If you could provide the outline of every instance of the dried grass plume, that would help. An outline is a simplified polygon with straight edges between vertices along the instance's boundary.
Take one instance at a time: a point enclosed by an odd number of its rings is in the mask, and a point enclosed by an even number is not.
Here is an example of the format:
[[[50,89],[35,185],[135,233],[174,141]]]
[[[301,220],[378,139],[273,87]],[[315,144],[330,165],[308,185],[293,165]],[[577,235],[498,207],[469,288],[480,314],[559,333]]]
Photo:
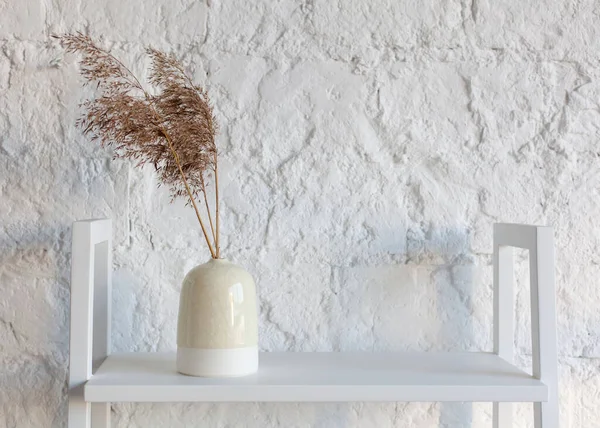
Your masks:
[[[215,138],[218,130],[210,100],[206,91],[193,83],[178,60],[173,56],[151,48],[146,51],[151,60],[149,83],[154,87],[153,93],[148,92],[134,74],[120,61],[108,51],[100,47],[88,36],[80,33],[55,36],[68,52],[81,54],[80,71],[86,83],[95,85],[99,93],[82,104],[84,112],[76,124],[93,140],[98,140],[102,146],[114,147],[115,157],[131,159],[139,166],[150,164],[156,169],[160,183],[169,187],[173,198],[183,197],[193,206],[212,258],[220,258],[219,225],[218,160]],[[215,185],[214,222],[207,194],[207,184],[213,178]],[[204,221],[197,204],[199,198],[204,203],[208,225]]]

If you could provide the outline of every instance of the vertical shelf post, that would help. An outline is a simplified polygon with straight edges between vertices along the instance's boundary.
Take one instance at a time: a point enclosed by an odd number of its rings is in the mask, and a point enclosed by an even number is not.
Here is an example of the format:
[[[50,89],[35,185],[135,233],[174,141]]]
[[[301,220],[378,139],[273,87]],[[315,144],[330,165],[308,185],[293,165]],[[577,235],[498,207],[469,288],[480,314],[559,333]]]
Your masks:
[[[558,428],[558,371],[556,336],[555,292],[554,273],[554,241],[552,228],[513,224],[494,224],[494,352],[512,364],[514,353],[514,337],[513,314],[514,309],[513,286],[513,264],[512,247],[522,248],[529,251],[530,285],[533,362],[532,375],[546,384],[549,391],[548,402],[534,403],[534,428]],[[494,428],[509,428],[512,424],[512,407],[510,403],[494,403],[493,414]]]
[[[537,228],[536,241],[535,247],[530,250],[530,280],[533,364],[532,365],[532,375],[547,384],[549,389],[549,398],[547,402],[539,403],[534,403],[534,428],[558,428],[559,419],[558,406],[558,367],[557,354],[555,292],[554,263],[554,239],[552,229],[548,228]]]
[[[494,308],[493,312],[494,320],[494,352],[508,362],[512,363],[514,354],[514,323],[513,316],[514,312],[513,285],[513,251],[511,247],[505,246],[500,246],[497,235],[498,231],[494,227],[494,256],[493,260],[494,276],[494,287],[493,291]],[[499,428],[510,427],[512,424],[512,403],[496,402],[493,405],[493,428]]]
[[[91,377],[94,370],[110,353],[111,283],[112,257],[111,219],[105,219],[77,221],[73,225],[72,240],[70,346],[68,428],[110,428],[110,403],[100,403],[91,405],[84,400],[83,389],[85,382]]]

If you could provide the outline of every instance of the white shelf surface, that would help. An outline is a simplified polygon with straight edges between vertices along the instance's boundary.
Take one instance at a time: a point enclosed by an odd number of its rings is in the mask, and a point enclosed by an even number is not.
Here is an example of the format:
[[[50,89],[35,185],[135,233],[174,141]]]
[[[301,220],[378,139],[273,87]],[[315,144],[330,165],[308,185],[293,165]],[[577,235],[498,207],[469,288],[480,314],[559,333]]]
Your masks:
[[[190,377],[176,373],[174,353],[134,353],[112,354],[106,359],[84,387],[84,400],[90,402],[334,402],[357,401],[407,401],[542,402],[548,400],[548,389],[545,384],[491,353],[427,353],[309,352],[305,353],[276,352],[260,354],[259,373],[244,377],[223,379]]]

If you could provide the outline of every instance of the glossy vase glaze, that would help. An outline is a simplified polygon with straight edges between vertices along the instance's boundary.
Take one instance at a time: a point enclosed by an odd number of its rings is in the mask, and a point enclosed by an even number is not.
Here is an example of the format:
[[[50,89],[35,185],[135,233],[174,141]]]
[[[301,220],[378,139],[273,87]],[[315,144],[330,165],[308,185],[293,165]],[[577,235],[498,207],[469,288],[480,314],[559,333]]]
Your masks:
[[[198,266],[185,275],[180,298],[177,339],[177,370],[181,373],[192,376],[223,377],[242,376],[256,372],[258,368],[257,327],[257,305],[255,284],[251,275],[242,268],[224,259],[212,259],[206,263]]]

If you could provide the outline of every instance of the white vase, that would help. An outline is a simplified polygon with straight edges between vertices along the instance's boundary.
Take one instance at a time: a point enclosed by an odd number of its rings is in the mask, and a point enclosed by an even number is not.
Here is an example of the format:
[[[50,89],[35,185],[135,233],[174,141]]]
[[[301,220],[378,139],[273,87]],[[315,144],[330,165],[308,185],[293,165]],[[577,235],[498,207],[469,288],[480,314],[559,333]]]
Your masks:
[[[177,339],[177,370],[185,375],[211,377],[230,377],[247,375],[256,372],[258,368],[257,302],[255,284],[251,275],[242,268],[224,259],[212,259],[206,263],[198,266],[185,275],[180,298]]]

